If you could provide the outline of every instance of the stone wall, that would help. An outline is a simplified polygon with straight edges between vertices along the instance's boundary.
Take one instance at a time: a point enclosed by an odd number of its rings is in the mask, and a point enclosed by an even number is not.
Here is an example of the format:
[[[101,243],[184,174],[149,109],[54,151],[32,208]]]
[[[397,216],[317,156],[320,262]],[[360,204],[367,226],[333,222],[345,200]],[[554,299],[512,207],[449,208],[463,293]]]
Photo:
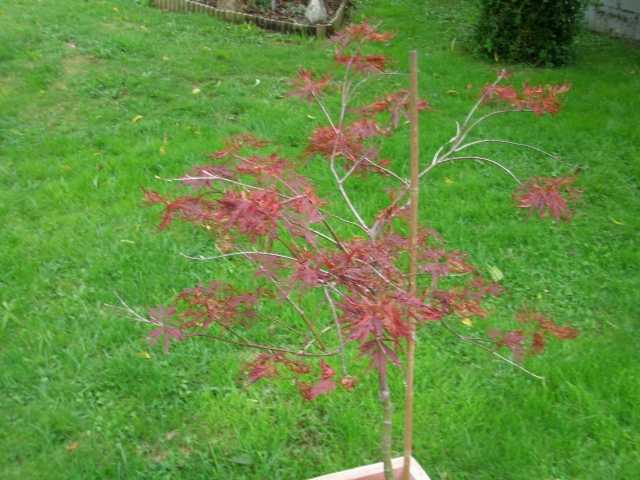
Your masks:
[[[590,29],[608,34],[640,40],[640,0],[600,0],[600,5],[588,9],[586,16],[587,24]]]

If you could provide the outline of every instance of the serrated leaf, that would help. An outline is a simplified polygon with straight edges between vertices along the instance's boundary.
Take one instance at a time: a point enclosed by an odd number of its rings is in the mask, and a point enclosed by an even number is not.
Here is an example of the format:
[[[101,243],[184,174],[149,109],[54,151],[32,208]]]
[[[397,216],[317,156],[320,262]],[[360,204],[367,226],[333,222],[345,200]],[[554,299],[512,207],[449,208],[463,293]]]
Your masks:
[[[497,267],[493,266],[489,266],[488,269],[489,273],[491,277],[494,282],[498,282],[502,280],[504,278],[504,274]]]

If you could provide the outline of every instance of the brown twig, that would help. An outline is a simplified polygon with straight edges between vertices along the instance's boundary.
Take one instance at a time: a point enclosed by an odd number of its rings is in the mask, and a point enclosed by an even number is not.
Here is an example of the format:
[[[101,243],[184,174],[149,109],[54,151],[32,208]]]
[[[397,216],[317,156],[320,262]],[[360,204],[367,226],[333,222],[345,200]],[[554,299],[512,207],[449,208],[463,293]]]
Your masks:
[[[306,352],[302,350],[294,350],[282,347],[260,344],[248,341],[237,341],[214,335],[202,333],[193,333],[185,335],[188,337],[202,337],[236,346],[268,351],[278,352],[305,357],[325,357],[337,355],[339,351],[319,352]],[[137,322],[153,325],[157,325],[157,323],[145,318],[128,305],[116,292],[115,294],[122,306],[121,308],[127,311]]]

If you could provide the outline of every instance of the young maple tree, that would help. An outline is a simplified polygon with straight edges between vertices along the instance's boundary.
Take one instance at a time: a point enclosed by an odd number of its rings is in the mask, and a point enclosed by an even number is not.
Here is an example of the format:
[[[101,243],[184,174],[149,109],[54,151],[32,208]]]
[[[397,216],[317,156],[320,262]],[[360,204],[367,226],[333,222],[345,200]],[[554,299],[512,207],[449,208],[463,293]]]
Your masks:
[[[417,99],[414,75],[411,89],[388,93],[372,103],[358,106],[351,105],[367,82],[384,73],[390,61],[382,55],[369,53],[370,44],[390,41],[392,36],[364,23],[351,25],[333,37],[335,63],[342,72],[339,80],[301,69],[292,81],[291,96],[316,104],[328,123],[312,131],[304,154],[315,162],[324,162],[335,187],[339,203],[321,199],[310,180],[296,171],[296,162],[280,157],[267,142],[246,133],[229,138],[221,149],[209,154],[210,162],[192,168],[176,181],[191,189],[189,194],[168,198],[154,191],[144,190],[145,202],[163,207],[160,230],[179,219],[211,232],[218,255],[189,257],[201,261],[218,261],[241,256],[255,272],[259,287],[248,292],[216,279],[181,291],[169,305],[150,308],[147,317],[134,313],[138,320],[154,325],[148,335],[151,342],[161,340],[166,352],[172,342],[201,337],[255,350],[258,354],[244,367],[249,383],[281,376],[293,376],[302,397],[309,401],[340,387],[351,391],[358,378],[349,373],[347,349],[353,343],[378,377],[380,399],[383,407],[382,448],[386,479],[391,480],[391,402],[388,384],[389,369],[412,357],[416,326],[434,323],[528,373],[520,363],[525,356],[542,353],[547,337],[570,339],[577,335],[575,328],[559,326],[537,311],[522,311],[517,317],[518,329],[487,331],[487,344],[460,334],[448,321],[452,318],[486,317],[483,300],[502,293],[502,286],[484,279],[465,253],[447,248],[437,231],[417,225],[417,184],[439,165],[470,160],[499,168],[518,184],[514,197],[516,207],[559,220],[570,219],[569,205],[579,193],[572,185],[575,177],[548,178],[536,177],[522,183],[507,166],[486,156],[467,153],[473,146],[490,143],[522,147],[539,154],[552,156],[538,147],[501,139],[468,139],[480,124],[499,114],[532,111],[535,115],[554,114],[559,110],[559,97],[569,86],[525,86],[520,90],[503,84],[509,75],[502,70],[494,82],[483,89],[465,119],[456,125],[455,135],[425,164],[417,165],[417,112],[429,110],[428,103]],[[292,311],[297,320],[267,322],[287,330],[287,344],[277,345],[257,342],[249,338],[257,303],[274,301]],[[389,203],[368,219],[357,206],[364,200],[354,196],[348,185],[355,178],[364,183],[369,175],[381,176],[391,184]],[[400,175],[399,160],[380,159],[380,144],[403,127],[406,119],[412,125],[412,178]],[[331,112],[325,97],[336,91],[340,101],[336,112]],[[323,311],[309,314],[310,299],[322,305]],[[408,399],[405,426],[410,433],[411,403]],[[410,454],[411,442],[405,436],[405,456]],[[499,353],[502,347],[511,351],[511,359]],[[406,398],[412,398],[410,376]],[[337,356],[337,365],[328,363]]]

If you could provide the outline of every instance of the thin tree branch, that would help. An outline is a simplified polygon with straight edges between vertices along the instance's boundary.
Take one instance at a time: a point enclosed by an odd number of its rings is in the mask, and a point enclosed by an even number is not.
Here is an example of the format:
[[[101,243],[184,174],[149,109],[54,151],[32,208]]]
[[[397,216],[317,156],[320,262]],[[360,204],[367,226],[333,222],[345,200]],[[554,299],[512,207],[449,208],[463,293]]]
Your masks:
[[[338,130],[333,122],[333,121],[329,113],[324,105],[320,99],[316,94],[312,92],[313,97],[316,101],[327,119],[336,134]]]
[[[323,223],[323,224],[327,230],[328,230],[335,241],[337,245],[343,252],[347,252],[347,250],[338,237],[335,231],[329,223],[324,218]]]
[[[339,351],[340,351],[342,374],[344,376],[348,375],[345,353],[345,345],[344,338],[342,334],[342,329],[340,325],[336,307],[334,301],[326,287],[323,289],[325,297],[327,300],[331,309],[334,322],[336,329],[336,333],[339,343]]]
[[[279,283],[273,278],[269,276],[268,278],[274,285],[278,291],[299,315],[307,326],[312,334],[316,340],[321,349],[326,350],[326,347],[320,337],[320,333],[315,326],[308,317],[305,312],[291,297],[290,293],[286,292]]]
[[[506,144],[526,148],[533,150],[554,159],[558,157],[540,148],[533,145],[497,139],[484,139],[467,143],[463,145],[456,148],[455,152],[458,152],[466,148],[476,145],[486,143],[493,143]]]
[[[485,100],[487,95],[483,93],[478,100],[474,105],[463,122],[462,127],[463,131],[465,127],[469,122],[477,110],[482,104]],[[495,87],[503,78],[502,76],[498,76],[495,81],[491,85],[491,87]]]
[[[281,347],[259,344],[251,342],[243,342],[231,340],[208,334],[188,334],[187,337],[202,337],[241,347],[284,353],[302,357],[326,357],[338,355],[339,351],[308,352],[301,350],[293,350]]]
[[[353,173],[362,162],[365,161],[365,157],[363,157],[354,162],[353,164],[349,169],[343,176],[339,181],[342,183],[346,182],[346,181]]]
[[[477,156],[465,156],[461,157],[450,157],[445,159],[438,162],[438,165],[455,161],[462,160],[475,160],[488,163],[493,165],[499,168],[514,179],[518,184],[522,183],[516,175],[509,169],[500,163],[496,161],[485,157]],[[427,173],[424,170],[423,173]]]
[[[245,341],[237,341],[209,334],[199,333],[189,333],[184,337],[202,337],[237,346],[262,350],[285,353],[298,356],[309,357],[324,357],[337,355],[339,351],[310,352],[298,351],[282,347],[261,344]],[[138,322],[157,326],[157,323],[145,318],[128,305],[120,296],[117,292],[113,292],[122,305],[122,308],[130,314]]]
[[[302,351],[305,352],[313,345],[316,341],[315,337],[309,340],[303,348]],[[327,326],[320,331],[320,334],[323,334],[330,330],[333,327],[331,326]]]
[[[233,252],[219,255],[206,257],[204,256],[192,256],[182,253],[179,254],[186,258],[191,260],[204,261],[212,261],[224,258],[238,256],[250,256],[254,255],[259,256],[269,256],[293,261],[297,261],[297,259],[293,257],[285,255],[275,253],[258,251],[236,251],[238,252]]]
[[[510,365],[522,371],[528,375],[540,381],[544,382],[545,378],[534,373],[524,367],[493,350],[470,338],[461,334],[454,329],[449,326],[444,320],[440,320],[445,329],[463,341],[471,344],[489,353]]]
[[[362,218],[360,214],[353,204],[348,194],[344,188],[342,179],[339,176],[336,169],[335,160],[335,150],[330,161],[330,168],[333,175],[336,181],[337,187],[347,206],[353,215],[356,221],[365,232],[369,233],[370,230],[366,223]]]
[[[465,129],[463,129],[462,135],[458,144],[459,145],[464,139],[468,134],[470,132],[477,126],[486,120],[494,116],[507,113],[519,112],[522,110],[508,110],[502,109],[504,110],[496,110],[488,113],[480,117],[475,121],[471,125]]]
[[[368,163],[390,176],[391,176],[401,182],[403,185],[408,186],[409,182],[404,178],[400,177],[399,175],[383,166],[369,159],[368,157],[364,156],[363,159]]]

